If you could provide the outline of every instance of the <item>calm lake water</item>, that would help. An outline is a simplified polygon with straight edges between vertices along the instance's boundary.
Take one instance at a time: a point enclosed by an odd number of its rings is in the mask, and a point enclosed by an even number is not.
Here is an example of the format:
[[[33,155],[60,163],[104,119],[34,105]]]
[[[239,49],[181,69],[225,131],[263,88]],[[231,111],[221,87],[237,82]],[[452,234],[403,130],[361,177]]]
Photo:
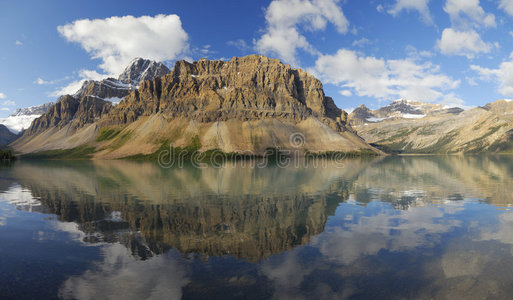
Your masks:
[[[238,165],[227,165],[223,168],[203,168],[164,169],[153,163],[122,161],[78,162],[36,162],[20,161],[0,168],[0,298],[5,299],[236,299],[323,299],[450,298],[455,299],[512,298],[513,289],[513,157],[443,157],[429,156],[347,160],[342,164],[255,168]]]

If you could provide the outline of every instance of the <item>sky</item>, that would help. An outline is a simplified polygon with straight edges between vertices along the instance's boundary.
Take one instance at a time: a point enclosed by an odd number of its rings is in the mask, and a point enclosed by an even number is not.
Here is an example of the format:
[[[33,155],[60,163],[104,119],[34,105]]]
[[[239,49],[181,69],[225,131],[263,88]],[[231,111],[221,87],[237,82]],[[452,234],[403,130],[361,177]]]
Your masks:
[[[464,107],[480,106],[496,100],[513,98],[513,0],[332,0],[202,1],[198,0],[178,1],[80,1],[50,1],[0,0],[0,118],[9,115],[14,109],[54,101],[62,94],[74,93],[85,79],[99,79],[118,76],[131,59],[140,57],[161,61],[172,67],[177,60],[184,59],[191,61],[202,58],[228,60],[235,56],[260,54],[279,59],[295,68],[305,69],[323,82],[326,95],[331,96],[339,107],[349,110],[362,104],[374,109],[401,98]]]

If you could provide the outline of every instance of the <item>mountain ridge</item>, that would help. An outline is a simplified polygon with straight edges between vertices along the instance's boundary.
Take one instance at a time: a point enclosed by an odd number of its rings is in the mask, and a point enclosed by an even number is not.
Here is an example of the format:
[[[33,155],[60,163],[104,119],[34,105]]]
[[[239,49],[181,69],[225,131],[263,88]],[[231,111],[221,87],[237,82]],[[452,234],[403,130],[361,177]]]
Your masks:
[[[394,152],[404,153],[431,154],[455,154],[488,152],[495,153],[513,153],[513,103],[505,100],[498,100],[479,107],[470,109],[454,114],[450,113],[427,116],[417,119],[393,119],[377,123],[367,122],[354,127],[362,137],[370,143],[375,144]]]
[[[131,69],[156,71],[154,78],[140,82],[137,90],[111,89],[112,78],[99,82],[85,83],[78,94],[62,96],[53,108],[36,120],[20,139],[11,144],[14,149],[23,153],[59,149],[68,149],[85,145],[96,148],[95,158],[115,158],[152,153],[162,146],[163,141],[174,147],[186,147],[195,138],[199,139],[201,150],[219,149],[225,152],[237,152],[260,154],[268,148],[294,149],[302,152],[353,151],[367,150],[378,154],[382,153],[357,136],[349,123],[347,113],[337,107],[331,98],[324,95],[322,83],[304,71],[283,64],[278,60],[256,55],[252,55],[225,61],[214,61],[203,59],[195,62],[177,61],[172,71],[160,77],[163,68],[148,67],[136,60],[137,67],[130,68],[129,75],[118,78],[140,78]],[[95,139],[105,129],[116,133],[113,137],[99,142]],[[292,134],[301,134],[300,146],[290,143]],[[104,99],[121,96],[123,100],[116,106]]]

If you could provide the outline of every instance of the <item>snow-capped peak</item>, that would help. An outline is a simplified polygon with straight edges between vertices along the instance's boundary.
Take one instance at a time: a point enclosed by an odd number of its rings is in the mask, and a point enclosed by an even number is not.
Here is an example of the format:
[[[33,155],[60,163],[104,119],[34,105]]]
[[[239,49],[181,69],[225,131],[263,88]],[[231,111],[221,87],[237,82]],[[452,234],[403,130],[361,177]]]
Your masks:
[[[140,82],[146,80],[150,80],[156,77],[160,77],[170,72],[169,68],[166,67],[163,63],[145,59],[141,58],[134,58],[119,77],[118,80],[126,84],[130,84],[138,86]]]
[[[16,134],[20,133],[23,130],[29,128],[33,120],[39,117],[47,111],[55,103],[49,102],[41,105],[33,106],[25,108],[16,109],[9,117],[5,118],[0,118],[0,124],[4,125],[12,132]]]

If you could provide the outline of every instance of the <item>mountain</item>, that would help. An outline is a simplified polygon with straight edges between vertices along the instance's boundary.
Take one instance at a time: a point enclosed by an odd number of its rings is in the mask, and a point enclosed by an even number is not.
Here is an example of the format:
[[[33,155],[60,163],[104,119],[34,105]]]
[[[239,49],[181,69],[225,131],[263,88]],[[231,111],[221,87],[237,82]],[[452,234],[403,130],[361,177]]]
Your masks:
[[[354,127],[359,135],[363,137],[367,142],[377,144],[394,151],[409,153],[453,153],[504,152],[513,153],[513,102],[505,100],[499,100],[483,106],[455,113],[450,110],[442,114],[427,114],[423,118],[413,119],[399,118],[375,122],[368,122]]]
[[[156,77],[160,77],[165,75],[169,73],[170,71],[164,64],[150,60],[139,58],[133,59],[129,65],[118,78],[119,81],[125,84],[129,84],[134,86],[138,86],[142,82],[147,80],[151,80]]]
[[[0,118],[0,123],[7,127],[12,133],[18,134],[25,129],[29,128],[33,120],[39,117],[45,113],[55,103],[49,102],[41,105],[24,108],[16,109],[11,115],[6,118]]]
[[[160,77],[163,68],[136,60],[116,79],[109,78],[100,82],[90,82],[75,94],[61,97],[52,109],[36,120],[23,136],[11,145],[17,150],[24,153],[53,149],[67,149],[85,145],[97,148],[96,158],[116,158],[139,154],[151,154],[164,144],[185,148],[193,143],[202,150],[219,149],[225,152],[240,152],[250,154],[263,154],[267,148],[275,148],[317,152],[370,150],[379,153],[354,133],[348,121],[347,113],[337,108],[332,99],[325,96],[321,82],[304,71],[282,64],[279,60],[255,55],[250,55],[225,62],[202,59],[193,63],[178,61],[170,73]],[[115,97],[124,99],[115,107],[107,100]],[[137,90],[130,90],[136,82],[139,86]],[[137,81],[150,76],[151,80]]]
[[[367,123],[375,123],[388,120],[403,119],[417,119],[429,116],[452,114],[460,114],[464,109],[457,107],[447,107],[440,104],[426,103],[419,101],[403,99],[393,101],[392,103],[377,110],[371,110],[364,105],[363,104],[356,108],[349,116],[351,124],[356,125],[361,125]]]
[[[57,131],[60,134],[52,136],[58,139],[71,136],[79,129],[83,129],[87,125],[92,124],[100,119],[102,115],[108,113],[115,105],[136,88],[141,78],[152,78],[170,71],[164,64],[155,62],[156,61],[144,60],[139,58],[132,61],[126,68],[118,79],[113,78],[109,78],[98,81],[90,80],[84,81],[81,88],[74,95],[66,95],[59,97],[56,103],[49,108],[46,113],[37,118],[27,130],[23,136],[25,141],[29,140],[33,137],[38,136],[43,139],[47,138]],[[134,70],[139,70],[142,72],[141,76],[135,76]],[[82,143],[81,139],[72,143],[71,146]],[[125,83],[128,79],[132,83]],[[44,135],[38,135],[44,132]]]
[[[0,124],[0,146],[3,146],[8,144],[12,142],[19,137],[18,135],[14,133],[10,130],[4,125]]]

